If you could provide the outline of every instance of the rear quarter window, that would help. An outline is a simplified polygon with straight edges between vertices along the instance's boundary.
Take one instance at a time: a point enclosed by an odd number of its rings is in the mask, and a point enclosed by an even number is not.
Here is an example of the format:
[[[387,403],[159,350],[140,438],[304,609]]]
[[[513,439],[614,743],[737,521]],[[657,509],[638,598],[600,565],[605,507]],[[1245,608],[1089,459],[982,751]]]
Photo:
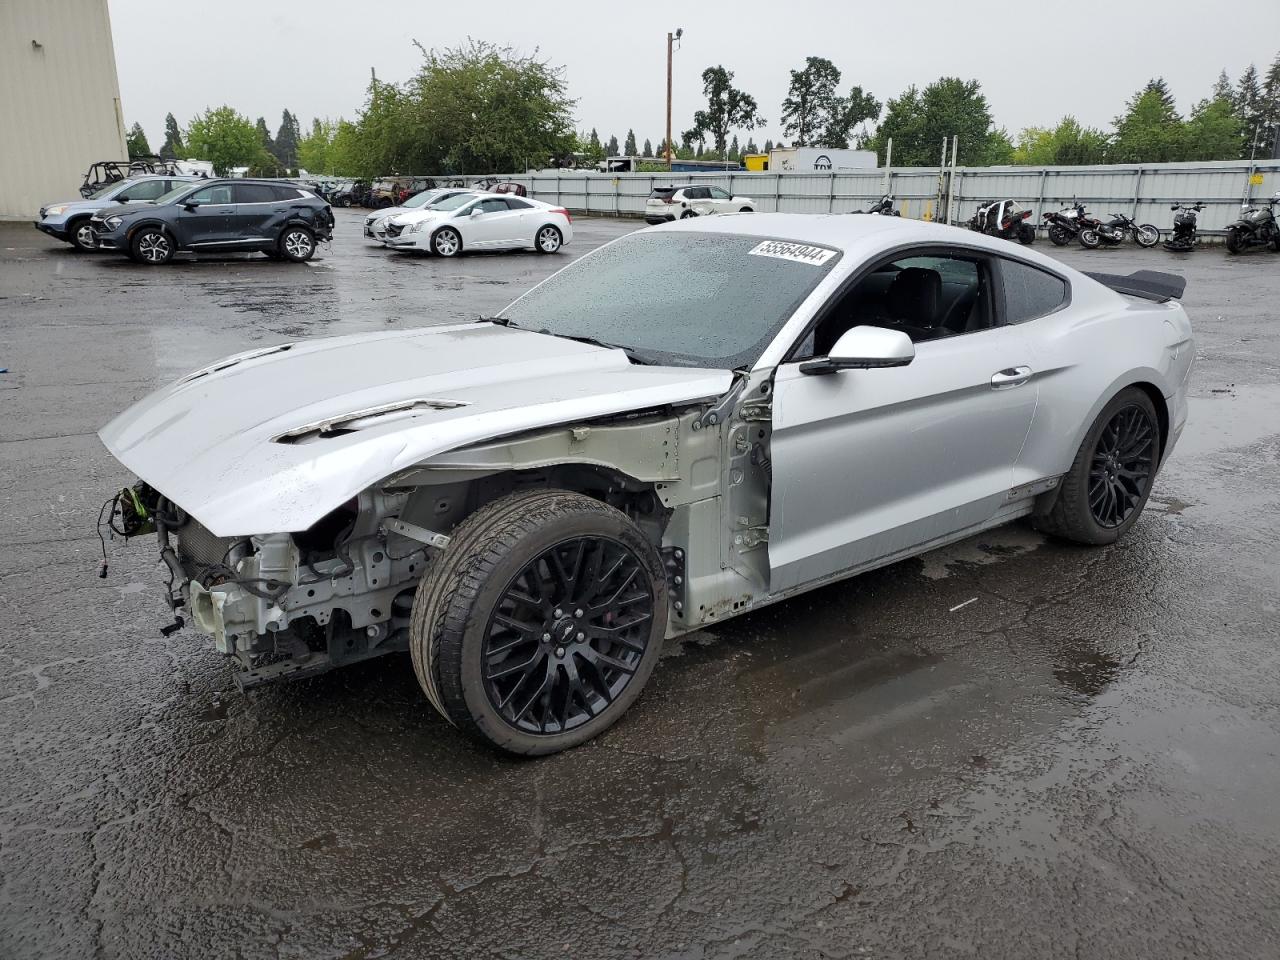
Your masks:
[[[1000,272],[1003,280],[1005,305],[1005,322],[1012,324],[1026,322],[1054,312],[1066,302],[1068,294],[1068,286],[1065,280],[1044,270],[1016,261],[1001,259]]]

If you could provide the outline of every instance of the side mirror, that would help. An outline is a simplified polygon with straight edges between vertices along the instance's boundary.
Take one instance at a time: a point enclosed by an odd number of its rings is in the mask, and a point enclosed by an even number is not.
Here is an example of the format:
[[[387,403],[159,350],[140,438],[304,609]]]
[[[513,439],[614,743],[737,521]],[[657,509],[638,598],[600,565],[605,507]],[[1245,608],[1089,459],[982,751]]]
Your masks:
[[[470,210],[469,216],[473,218],[478,217],[483,215],[484,211],[477,207]]]
[[[113,198],[114,202],[122,204],[129,202],[129,197],[122,195],[118,195]]]
[[[183,201],[182,206],[188,210],[193,210],[201,205],[201,201],[194,199],[188,199]]]
[[[856,326],[845,332],[831,349],[826,357],[806,361],[799,366],[802,373],[811,374],[825,374],[847,369],[871,369],[904,366],[912,362],[915,356],[914,345],[908,335],[902,331],[870,326]]]

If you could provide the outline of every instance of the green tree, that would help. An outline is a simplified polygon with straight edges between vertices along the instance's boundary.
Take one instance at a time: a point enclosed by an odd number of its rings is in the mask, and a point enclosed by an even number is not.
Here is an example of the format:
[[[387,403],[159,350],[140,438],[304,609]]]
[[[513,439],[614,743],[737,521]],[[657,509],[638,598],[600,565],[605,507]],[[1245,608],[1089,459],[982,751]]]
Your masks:
[[[221,176],[227,175],[232,168],[241,166],[252,167],[263,159],[261,155],[262,148],[254,123],[227,105],[207,110],[192,121],[187,130],[185,139],[188,150],[194,157],[212,162],[216,173]]]
[[[274,156],[275,152],[275,142],[270,133],[264,117],[259,117],[256,122],[255,127],[264,150]]]
[[[1263,82],[1261,117],[1263,128],[1270,133],[1269,138],[1265,136],[1259,147],[1264,156],[1268,151],[1273,156],[1280,156],[1280,53],[1278,53],[1268,70]]]
[[[774,142],[770,139],[766,139],[765,144],[764,142],[763,152],[767,154],[772,151],[775,147]]]
[[[728,147],[727,159],[732,160],[739,160],[741,156],[741,149],[739,144],[739,140],[736,133]]]
[[[939,161],[943,137],[958,136],[958,162],[967,165],[983,165],[1011,162],[1013,153],[1012,145],[1004,131],[993,127],[990,107],[978,81],[944,76],[921,90],[913,85],[896,98],[890,98],[885,107],[885,113],[876,132],[867,142],[867,147],[883,154],[887,139],[893,138],[893,162],[905,166],[936,166]]]
[[[1229,78],[1227,71],[1223,68],[1214,84],[1209,98],[1210,100],[1219,99],[1225,100],[1232,103],[1234,99],[1234,91]]]
[[[734,129],[753,129],[764,124],[765,120],[760,115],[755,98],[732,86],[734,74],[722,66],[708,67],[702,74],[704,95],[707,99],[707,109],[695,111],[693,131],[711,136],[716,155],[723,158],[726,152],[729,132]]]
[[[752,138],[748,137],[745,149],[745,154],[750,155],[760,153],[759,149]]]
[[[876,98],[856,85],[846,98],[835,97],[832,102],[830,112],[821,134],[815,142],[816,146],[832,149],[847,149],[854,129],[869,120],[875,120],[879,115],[882,105]]]
[[[1241,75],[1238,81],[1233,102],[1237,113],[1244,127],[1247,137],[1251,141],[1263,118],[1263,92],[1256,67],[1251,63]]]
[[[333,143],[336,133],[336,125],[329,121],[315,118],[310,131],[298,142],[298,165],[300,169],[305,169],[310,173],[334,175]]]
[[[274,155],[285,168],[292,169],[298,167],[297,149],[300,138],[300,130],[297,118],[286,108],[282,113],[282,121],[275,138],[275,148]]]
[[[1195,106],[1182,131],[1182,142],[1179,159],[1195,161],[1238,159],[1244,150],[1247,138],[1242,124],[1230,100],[1216,98],[1202,100]]]
[[[616,157],[621,155],[618,141],[616,135],[611,135],[609,140],[605,148],[607,157]]]
[[[636,139],[635,134],[633,129],[629,129],[624,143],[623,150],[624,155],[629,156],[637,156],[639,152]]]
[[[1127,101],[1125,113],[1116,118],[1111,158],[1114,162],[1129,163],[1150,163],[1180,160],[1185,148],[1183,125],[1167,85],[1160,77],[1150,81]]]
[[[812,145],[827,127],[834,113],[839,112],[837,91],[842,72],[827,58],[809,56],[802,70],[791,70],[787,97],[783,100],[781,117],[785,132],[794,138],[795,146]]]
[[[650,139],[646,138],[643,148],[640,155],[646,158],[652,158],[654,155]]]
[[[1024,129],[1019,136],[1012,160],[1015,164],[1038,165],[1076,165],[1105,163],[1109,144],[1107,135],[1098,129],[1082,127],[1073,116],[1067,115],[1053,129],[1033,128]]]
[[[165,140],[159,155],[165,159],[178,159],[185,151],[180,128],[173,114],[168,112],[165,119]]]
[[[135,122],[127,133],[126,142],[129,159],[152,155],[152,151],[140,123]]]

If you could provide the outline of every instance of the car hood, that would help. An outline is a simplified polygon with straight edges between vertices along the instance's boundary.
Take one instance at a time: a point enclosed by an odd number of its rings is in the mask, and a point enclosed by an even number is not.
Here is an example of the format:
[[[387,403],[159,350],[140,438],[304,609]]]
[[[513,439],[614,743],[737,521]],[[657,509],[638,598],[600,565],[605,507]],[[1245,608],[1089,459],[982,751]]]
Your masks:
[[[93,200],[80,198],[82,199],[57,201],[42,205],[41,210],[46,211],[56,206],[65,206],[64,216],[71,213],[87,212],[92,213],[109,206],[124,206],[112,200],[97,199]]]
[[[410,209],[396,216],[394,222],[401,225],[405,225],[438,219],[445,219],[455,214],[456,210]]]
[[[98,434],[109,451],[125,466],[220,537],[301,531],[370,485],[437,454],[500,436],[634,410],[719,396],[731,386],[730,371],[633,365],[622,351],[487,323],[474,323],[283,344],[233,356],[195,372],[146,397],[108,423]]]
[[[398,206],[378,209],[371,212],[366,216],[366,220],[370,222],[374,222],[397,216],[411,211],[414,208],[409,208]]]

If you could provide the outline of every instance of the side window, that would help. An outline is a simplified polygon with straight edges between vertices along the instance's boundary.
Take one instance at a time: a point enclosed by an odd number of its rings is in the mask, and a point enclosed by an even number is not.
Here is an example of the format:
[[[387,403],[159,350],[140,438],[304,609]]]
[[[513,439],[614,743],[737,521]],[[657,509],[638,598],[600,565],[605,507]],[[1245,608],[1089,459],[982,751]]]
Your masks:
[[[1044,316],[1057,310],[1067,299],[1067,285],[1064,280],[1050,273],[1020,262],[1001,259],[1000,268],[1004,289],[1006,323],[1021,323]]]
[[[148,180],[139,182],[123,191],[117,198],[132,201],[143,201],[155,199],[165,193],[165,180]]]
[[[227,184],[209,185],[188,195],[187,199],[194,200],[204,204],[224,204],[231,203],[231,186]]]
[[[290,202],[302,199],[298,189],[284,186],[274,186],[269,189],[271,189],[275,200],[279,202]]]
[[[505,200],[500,198],[491,198],[482,200],[477,206],[484,214],[504,212],[508,212],[509,208]]]
[[[243,204],[270,203],[275,202],[276,197],[275,190],[272,186],[263,184],[241,183],[233,185],[232,191],[233,202]]]
[[[731,195],[723,189],[717,186],[709,187],[711,198],[723,200],[731,198]]]
[[[532,209],[533,205],[521,199],[511,197],[507,197],[505,201],[508,207],[513,210],[519,210]]]
[[[829,304],[813,329],[800,344],[791,359],[825,356],[847,330],[862,325],[902,330],[916,343],[986,330],[994,326],[991,269],[982,255],[947,254],[908,255],[878,266]]]

